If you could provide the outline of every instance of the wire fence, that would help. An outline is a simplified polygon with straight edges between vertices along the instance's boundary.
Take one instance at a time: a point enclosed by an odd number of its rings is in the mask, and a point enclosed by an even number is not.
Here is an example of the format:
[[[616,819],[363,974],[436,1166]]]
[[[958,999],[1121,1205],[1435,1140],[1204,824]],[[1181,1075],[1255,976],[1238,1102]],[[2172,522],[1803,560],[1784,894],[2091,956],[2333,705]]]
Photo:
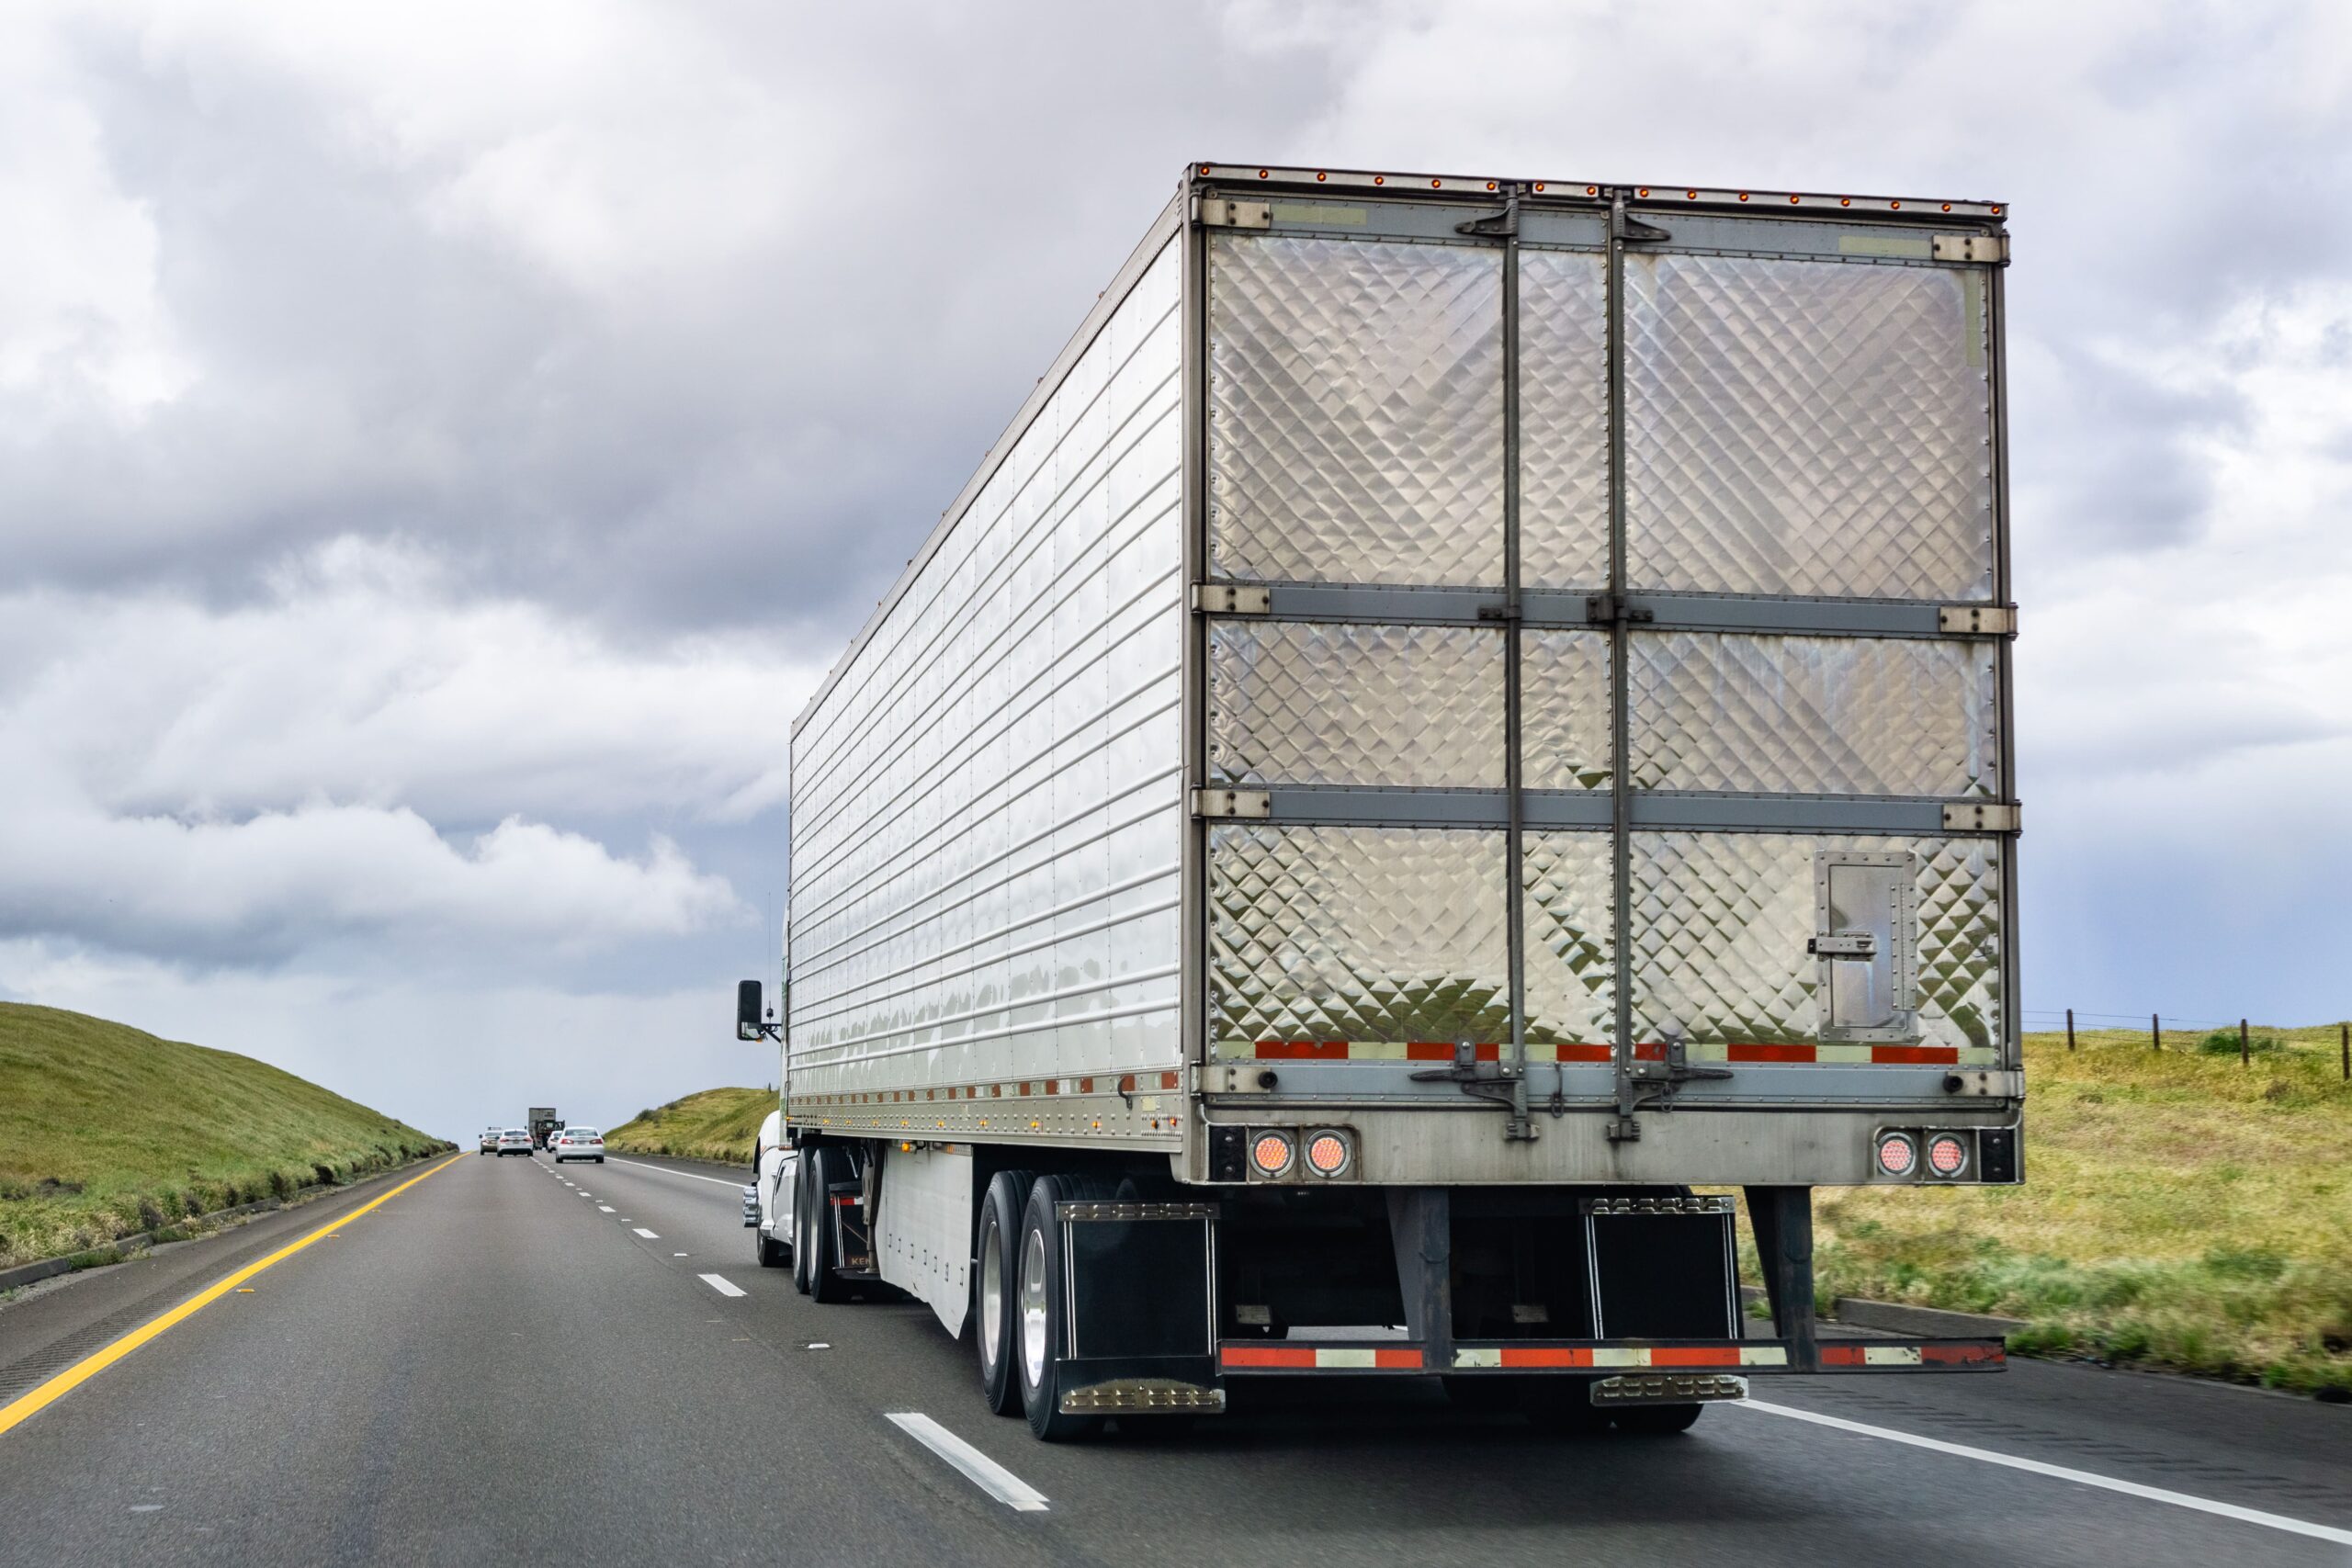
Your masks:
[[[2209,1055],[2224,1054],[2233,1039],[2242,1065],[2249,1065],[2256,1051],[2277,1050],[2282,1043],[2275,1034],[2253,1032],[2247,1019],[2223,1020],[2193,1018],[2156,1013],[2123,1015],[2067,1009],[2055,1011],[2023,1010],[2021,1017],[2030,1031],[2065,1033],[2067,1049],[2077,1049],[2077,1030],[2108,1033],[2129,1031],[2145,1032],[2152,1051],[2186,1050]],[[2336,1025],[2339,1073],[2346,1081],[2352,1081],[2352,1021]]]

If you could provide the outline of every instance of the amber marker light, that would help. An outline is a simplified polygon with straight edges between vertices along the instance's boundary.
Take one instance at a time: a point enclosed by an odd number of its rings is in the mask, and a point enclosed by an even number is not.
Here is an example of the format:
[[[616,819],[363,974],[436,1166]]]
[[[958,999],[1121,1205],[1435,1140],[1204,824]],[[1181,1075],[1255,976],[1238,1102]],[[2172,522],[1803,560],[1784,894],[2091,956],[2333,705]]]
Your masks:
[[[1797,195],[1792,194],[1788,199],[1792,205],[1798,205],[1801,201],[1801,197]]]
[[[1385,175],[1376,175],[1373,176],[1373,183],[1376,186],[1385,186]]]
[[[1318,183],[1322,183],[1327,179],[1327,175],[1325,172],[1319,171],[1316,174],[1316,178]]]
[[[1739,201],[1745,203],[1750,199],[1749,193],[1744,192],[1739,192],[1737,197]]]
[[[1889,204],[1890,209],[1900,209],[1902,203],[1898,200],[1890,200]]]
[[[1310,1134],[1306,1149],[1306,1160],[1310,1168],[1319,1176],[1327,1178],[1338,1176],[1346,1170],[1351,1162],[1351,1149],[1346,1137],[1335,1130],[1324,1130]]]
[[[1842,207],[1850,208],[1851,204],[1851,197],[1839,197],[1839,205]]]

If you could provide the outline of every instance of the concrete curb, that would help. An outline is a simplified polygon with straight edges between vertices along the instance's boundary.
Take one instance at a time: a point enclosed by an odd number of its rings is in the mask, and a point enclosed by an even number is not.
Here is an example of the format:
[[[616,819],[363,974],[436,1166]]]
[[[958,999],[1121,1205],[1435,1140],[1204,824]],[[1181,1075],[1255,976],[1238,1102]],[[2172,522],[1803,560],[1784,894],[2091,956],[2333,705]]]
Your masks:
[[[1833,1300],[1831,1312],[1825,1321],[1891,1333],[1923,1337],[2006,1337],[2029,1326],[2027,1320],[1841,1297]],[[1742,1286],[1739,1292],[1743,1307],[1764,1300],[1764,1292],[1758,1287]]]
[[[0,1270],[0,1292],[9,1291],[76,1270],[75,1258],[97,1258],[80,1267],[96,1268],[121,1262],[142,1247],[153,1245],[153,1233],[139,1233],[96,1245],[69,1255],[29,1262]],[[330,1186],[320,1184],[299,1190],[289,1201],[273,1197],[187,1217],[173,1224],[197,1225],[303,1203],[336,1192],[345,1192],[441,1156],[435,1154],[375,1172],[354,1182]],[[112,1253],[110,1259],[99,1256]]]

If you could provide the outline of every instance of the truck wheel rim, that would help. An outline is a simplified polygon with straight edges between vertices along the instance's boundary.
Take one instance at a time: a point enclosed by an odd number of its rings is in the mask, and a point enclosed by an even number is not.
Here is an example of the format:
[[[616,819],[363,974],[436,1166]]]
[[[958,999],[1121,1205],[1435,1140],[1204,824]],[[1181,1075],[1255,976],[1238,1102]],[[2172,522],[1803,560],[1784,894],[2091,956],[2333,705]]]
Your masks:
[[[1001,1256],[1001,1234],[993,1222],[986,1228],[981,1244],[981,1310],[979,1328],[983,1355],[989,1368],[997,1367],[1002,1351],[1002,1317],[1005,1307],[1004,1280]]]
[[[1020,1293],[1023,1359],[1028,1386],[1042,1389],[1046,1348],[1046,1300],[1045,1239],[1042,1230],[1031,1230],[1025,1238]]]

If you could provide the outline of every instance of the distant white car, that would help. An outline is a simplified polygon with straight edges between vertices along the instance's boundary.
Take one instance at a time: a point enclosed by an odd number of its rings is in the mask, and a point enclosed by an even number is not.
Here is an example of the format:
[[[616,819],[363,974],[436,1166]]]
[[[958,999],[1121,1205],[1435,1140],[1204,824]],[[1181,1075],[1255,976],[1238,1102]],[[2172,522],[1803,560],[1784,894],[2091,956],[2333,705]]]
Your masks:
[[[599,1131],[592,1127],[572,1126],[552,1135],[550,1146],[555,1161],[559,1165],[569,1159],[592,1159],[598,1163],[605,1162],[604,1141]]]
[[[495,1152],[501,1158],[512,1153],[529,1157],[533,1151],[531,1136],[526,1128],[507,1128],[498,1134]]]
[[[784,1145],[780,1112],[770,1112],[759,1131],[755,1152],[754,1181],[743,1189],[743,1209],[745,1227],[754,1229],[755,1258],[762,1267],[780,1267],[789,1257],[797,1170],[797,1151]]]

